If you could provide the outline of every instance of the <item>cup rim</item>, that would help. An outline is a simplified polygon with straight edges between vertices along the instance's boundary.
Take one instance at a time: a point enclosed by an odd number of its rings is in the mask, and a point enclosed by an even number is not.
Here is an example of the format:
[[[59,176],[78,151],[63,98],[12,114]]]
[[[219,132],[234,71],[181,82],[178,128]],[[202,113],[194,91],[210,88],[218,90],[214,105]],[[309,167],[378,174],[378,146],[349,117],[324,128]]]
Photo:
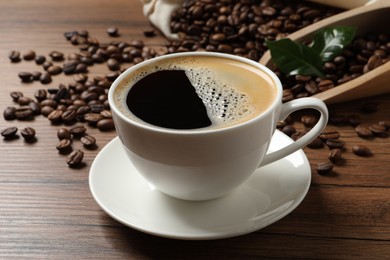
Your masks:
[[[128,123],[143,129],[156,132],[187,135],[188,134],[205,134],[222,132],[232,130],[254,123],[272,112],[282,99],[283,88],[281,82],[274,72],[262,64],[244,57],[229,54],[213,52],[196,51],[198,52],[183,52],[163,55],[146,60],[143,61],[127,69],[117,77],[113,83],[112,83],[108,93],[108,99],[111,110],[124,121]],[[114,101],[113,95],[120,82],[126,79],[128,75],[144,66],[152,64],[161,60],[180,57],[187,57],[189,56],[214,57],[231,59],[237,61],[245,63],[263,71],[269,76],[274,83],[276,88],[276,95],[274,99],[267,109],[249,120],[235,124],[226,127],[216,128],[176,129],[167,128],[153,125],[149,123],[144,123],[138,122],[127,117],[119,110]]]

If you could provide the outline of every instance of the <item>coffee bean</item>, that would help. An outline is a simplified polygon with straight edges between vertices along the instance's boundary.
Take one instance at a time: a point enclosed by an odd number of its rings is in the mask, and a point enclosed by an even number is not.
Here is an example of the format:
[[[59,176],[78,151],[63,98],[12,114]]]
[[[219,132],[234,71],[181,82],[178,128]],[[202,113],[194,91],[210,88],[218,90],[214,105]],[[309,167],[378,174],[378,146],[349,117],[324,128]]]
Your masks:
[[[54,61],[60,61],[64,60],[64,54],[62,52],[56,51],[51,51],[49,54],[49,55],[52,59]]]
[[[5,120],[14,120],[16,117],[16,108],[14,107],[7,107],[3,112],[3,116]]]
[[[57,136],[59,140],[66,139],[71,139],[71,131],[70,133],[69,129],[65,128],[61,128],[57,130]]]
[[[282,132],[288,136],[290,136],[291,137],[296,131],[295,127],[291,125],[287,125],[282,128]]]
[[[41,107],[39,103],[34,101],[33,101],[28,104],[28,105],[32,111],[33,115],[40,115],[41,113]]]
[[[385,126],[383,125],[377,124],[373,124],[369,126],[369,128],[374,135],[380,137],[388,137],[389,135],[389,133],[385,130],[387,130]]]
[[[359,125],[355,127],[355,131],[358,135],[360,137],[365,138],[369,138],[373,137],[373,134],[371,130],[367,127],[362,125]]]
[[[301,121],[306,127],[310,127],[314,126],[317,122],[318,120],[316,116],[312,115],[305,115],[301,116]]]
[[[21,60],[20,57],[20,53],[21,52],[17,51],[14,50],[10,52],[8,56],[11,62],[15,63],[20,61]]]
[[[46,99],[47,95],[47,91],[44,89],[38,89],[36,92],[35,90],[34,97],[40,102]]]
[[[355,115],[351,115],[347,117],[347,120],[350,125],[354,127],[358,126],[361,123],[360,120],[359,116]]]
[[[19,72],[18,75],[22,82],[29,82],[33,81],[32,73],[28,72]]]
[[[33,113],[32,109],[28,106],[23,106],[16,108],[15,115],[16,119],[21,120],[29,120],[33,119]]]
[[[12,91],[10,94],[10,95],[13,100],[13,101],[18,102],[18,100],[19,98],[24,96],[22,92],[16,91]]]
[[[92,148],[96,146],[96,140],[93,136],[86,134],[84,135],[80,138],[80,142],[86,147],[88,148]]]
[[[62,139],[57,143],[56,148],[60,153],[67,153],[71,151],[72,147],[72,143],[71,139],[67,139],[65,138],[63,139]]]
[[[43,106],[41,109],[41,114],[46,117],[55,110],[55,108],[45,105],[47,106]]]
[[[324,147],[323,140],[322,142],[321,138],[317,137],[318,138],[315,138],[312,142],[307,145],[309,148],[314,149],[318,149]]]
[[[116,59],[112,58],[111,58],[107,60],[107,67],[112,71],[116,71],[120,69],[120,65],[118,61]]]
[[[107,29],[107,34],[111,37],[115,37],[119,36],[119,32],[118,28],[114,27],[110,27],[108,28]]]
[[[32,100],[32,99],[28,97],[23,96],[19,98],[17,102],[18,104],[22,106],[27,105],[34,100]]]
[[[332,171],[334,167],[334,165],[330,162],[324,162],[326,163],[321,163],[317,164],[315,168],[318,174],[322,175],[326,175],[332,172]]]
[[[57,123],[61,122],[63,111],[59,109],[57,109],[53,111],[46,117],[53,123]]]
[[[371,151],[367,146],[361,145],[354,145],[352,149],[353,153],[359,156],[366,157],[368,157],[372,155]]]
[[[389,130],[390,128],[390,120],[388,121],[381,121],[377,124],[385,126],[386,130]]]
[[[93,126],[96,126],[99,121],[103,119],[103,116],[99,114],[95,113],[88,113],[84,115],[84,120],[88,123]]]
[[[339,139],[327,139],[325,142],[327,146],[331,149],[338,148],[342,148],[344,146],[344,142]]]
[[[54,108],[57,108],[58,103],[55,100],[51,99],[46,99],[42,101],[41,102],[40,104],[42,107],[47,106]]]
[[[26,141],[30,142],[34,140],[36,140],[36,137],[35,139],[36,132],[34,128],[30,127],[26,127],[21,130],[21,134]]]
[[[335,131],[331,131],[327,132],[322,132],[319,137],[323,140],[333,139],[334,140],[339,138],[340,136],[339,132]]]
[[[47,70],[47,72],[51,75],[57,75],[61,73],[62,72],[62,68],[60,66],[54,65],[52,66],[50,66]]]
[[[76,118],[77,114],[76,110],[70,109],[69,110],[65,110],[62,114],[61,116],[62,120],[65,123],[69,123],[67,124],[74,122]]]
[[[16,127],[9,127],[5,129],[4,128],[1,132],[1,135],[6,139],[12,139],[16,137],[16,132],[17,134],[18,128]]]
[[[48,84],[52,82],[51,74],[47,72],[46,72],[42,73],[42,74],[39,79],[42,84]]]
[[[334,148],[336,149],[332,149],[329,153],[328,158],[332,163],[336,164],[340,164],[342,161],[342,152],[340,148]]]
[[[112,119],[110,118],[106,118],[99,120],[99,122],[97,124],[97,128],[101,131],[110,131],[115,129],[114,123]]]
[[[23,59],[27,61],[32,60],[34,59],[36,55],[35,51],[31,50],[23,54]]]
[[[36,64],[38,65],[42,65],[46,60],[46,57],[42,55],[37,55],[34,59]]]
[[[69,129],[70,133],[75,137],[77,138],[83,136],[85,133],[87,129],[82,125],[78,125],[80,126],[76,126]]]
[[[66,160],[66,162],[69,166],[73,168],[81,166],[84,155],[84,152],[80,150],[76,150],[69,154]]]

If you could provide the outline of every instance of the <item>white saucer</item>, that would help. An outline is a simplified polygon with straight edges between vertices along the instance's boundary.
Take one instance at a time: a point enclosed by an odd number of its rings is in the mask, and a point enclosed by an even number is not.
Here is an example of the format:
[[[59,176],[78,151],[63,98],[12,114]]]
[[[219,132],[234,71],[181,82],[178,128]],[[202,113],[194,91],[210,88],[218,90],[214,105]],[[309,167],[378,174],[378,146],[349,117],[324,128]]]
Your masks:
[[[114,219],[130,227],[146,233],[169,238],[194,240],[226,238],[246,234],[263,228],[286,216],[300,204],[309,189],[311,178],[310,166],[304,152],[300,150],[276,162],[258,169],[249,180],[230,194],[218,199],[199,202],[184,201],[170,197],[158,191],[138,174],[127,157],[118,138],[115,138],[102,149],[92,164],[89,177],[89,184],[93,197],[103,210]],[[292,142],[290,138],[276,130],[270,146],[271,152]]]

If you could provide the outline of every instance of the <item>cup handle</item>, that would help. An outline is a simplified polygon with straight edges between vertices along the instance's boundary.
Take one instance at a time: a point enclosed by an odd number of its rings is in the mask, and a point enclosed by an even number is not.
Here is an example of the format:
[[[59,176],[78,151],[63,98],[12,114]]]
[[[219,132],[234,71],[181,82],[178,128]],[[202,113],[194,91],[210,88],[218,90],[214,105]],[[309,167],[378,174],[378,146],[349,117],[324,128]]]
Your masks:
[[[316,125],[307,133],[302,137],[289,145],[285,147],[266,155],[259,167],[261,167],[271,163],[275,161],[285,157],[290,154],[302,148],[308,144],[316,138],[323,130],[326,127],[328,119],[328,111],[326,106],[324,102],[316,98],[307,97],[309,98],[302,98],[291,101],[283,104],[282,107],[279,120],[283,120],[290,114],[298,110],[305,109],[315,109],[321,113],[320,118]]]

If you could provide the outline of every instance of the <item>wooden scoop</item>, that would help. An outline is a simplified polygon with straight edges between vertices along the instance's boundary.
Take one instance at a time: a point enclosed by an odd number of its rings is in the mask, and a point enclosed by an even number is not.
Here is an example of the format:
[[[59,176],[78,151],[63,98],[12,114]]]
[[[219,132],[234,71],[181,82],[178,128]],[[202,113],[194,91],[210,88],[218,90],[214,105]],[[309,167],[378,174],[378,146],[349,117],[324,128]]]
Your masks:
[[[350,10],[328,18],[311,25],[288,36],[291,39],[295,41],[310,41],[317,30],[330,26],[335,26],[339,25],[346,26],[357,26],[357,35],[362,35],[369,32],[376,32],[389,33],[390,23],[390,1],[378,1],[373,4],[367,5]],[[386,93],[390,93],[390,61],[371,71],[345,83],[313,96],[322,100],[328,104],[341,102]],[[268,50],[259,62],[272,69],[274,65],[272,62],[270,53]]]

